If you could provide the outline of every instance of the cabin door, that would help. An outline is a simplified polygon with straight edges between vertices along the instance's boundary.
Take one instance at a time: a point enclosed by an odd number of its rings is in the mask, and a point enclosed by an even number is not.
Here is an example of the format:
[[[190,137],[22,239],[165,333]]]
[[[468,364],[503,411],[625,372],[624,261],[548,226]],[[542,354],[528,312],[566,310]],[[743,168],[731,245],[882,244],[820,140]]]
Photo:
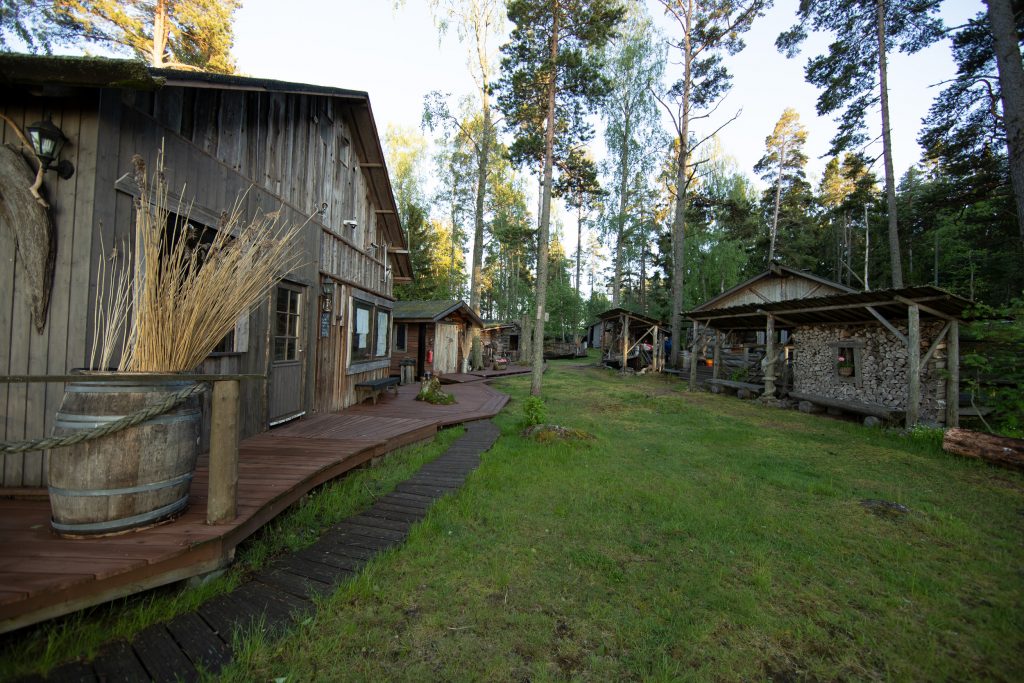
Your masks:
[[[282,283],[274,289],[271,324],[272,328],[271,350],[272,356],[269,385],[268,413],[271,426],[303,415],[303,368],[305,355],[301,309],[304,296],[303,287],[287,283]]]
[[[435,343],[434,373],[438,375],[457,372],[460,325],[439,323],[436,326]]]

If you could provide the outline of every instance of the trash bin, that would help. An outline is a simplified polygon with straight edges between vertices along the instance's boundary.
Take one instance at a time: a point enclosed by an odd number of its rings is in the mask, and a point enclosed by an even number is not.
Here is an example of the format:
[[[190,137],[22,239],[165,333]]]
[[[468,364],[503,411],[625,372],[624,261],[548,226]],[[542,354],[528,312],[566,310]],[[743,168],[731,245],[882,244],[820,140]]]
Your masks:
[[[404,385],[413,383],[415,379],[415,372],[416,362],[412,359],[405,359],[400,362],[400,384]]]

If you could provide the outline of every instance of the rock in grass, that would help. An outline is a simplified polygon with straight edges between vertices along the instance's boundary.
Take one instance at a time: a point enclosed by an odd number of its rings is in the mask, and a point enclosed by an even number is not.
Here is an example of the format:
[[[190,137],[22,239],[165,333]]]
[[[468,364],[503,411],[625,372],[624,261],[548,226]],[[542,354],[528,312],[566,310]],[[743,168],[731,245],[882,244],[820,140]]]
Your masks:
[[[530,438],[542,443],[547,443],[557,441],[588,440],[594,438],[589,433],[573,428],[550,424],[538,424],[526,428],[522,433],[523,436]]]
[[[455,403],[456,401],[454,396],[445,392],[441,388],[441,383],[436,376],[422,383],[421,388],[415,399],[437,405],[446,405]]]
[[[860,501],[860,504],[873,514],[880,517],[888,519],[897,519],[911,512],[910,508],[898,503],[877,499],[866,499]]]

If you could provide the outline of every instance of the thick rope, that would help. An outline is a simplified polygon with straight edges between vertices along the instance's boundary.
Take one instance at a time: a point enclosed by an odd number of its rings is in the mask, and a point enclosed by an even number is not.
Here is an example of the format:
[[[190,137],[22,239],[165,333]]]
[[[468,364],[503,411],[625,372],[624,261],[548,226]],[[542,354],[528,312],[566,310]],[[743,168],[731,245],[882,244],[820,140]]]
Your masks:
[[[64,447],[100,438],[138,424],[169,411],[192,396],[207,390],[208,386],[204,383],[198,383],[167,396],[162,402],[92,429],[79,431],[63,436],[57,436],[17,442],[0,442],[0,453],[19,453]]]

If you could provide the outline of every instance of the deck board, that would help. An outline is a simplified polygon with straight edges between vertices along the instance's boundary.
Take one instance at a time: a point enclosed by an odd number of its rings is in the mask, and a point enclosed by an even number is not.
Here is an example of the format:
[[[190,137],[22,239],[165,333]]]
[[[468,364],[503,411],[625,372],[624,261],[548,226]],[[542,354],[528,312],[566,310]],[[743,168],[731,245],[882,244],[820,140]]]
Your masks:
[[[414,400],[419,385],[400,386],[398,394],[385,396],[375,405],[365,403],[338,413],[311,415],[244,440],[240,443],[237,517],[229,524],[210,526],[205,523],[209,459],[202,455],[192,482],[190,507],[175,520],[147,529],[105,538],[60,539],[49,528],[50,508],[47,500],[0,499],[0,603],[0,633],[116,598],[206,572],[227,563],[235,547],[315,487],[385,453],[432,437],[438,428],[494,416],[502,409],[509,398],[478,381],[445,387],[457,397],[455,405],[437,406]],[[383,528],[404,528],[424,512],[405,506],[389,506],[367,514],[367,519]],[[331,543],[330,552],[359,562],[367,553],[339,537],[337,545]],[[133,658],[126,655],[123,665],[131,668]]]

